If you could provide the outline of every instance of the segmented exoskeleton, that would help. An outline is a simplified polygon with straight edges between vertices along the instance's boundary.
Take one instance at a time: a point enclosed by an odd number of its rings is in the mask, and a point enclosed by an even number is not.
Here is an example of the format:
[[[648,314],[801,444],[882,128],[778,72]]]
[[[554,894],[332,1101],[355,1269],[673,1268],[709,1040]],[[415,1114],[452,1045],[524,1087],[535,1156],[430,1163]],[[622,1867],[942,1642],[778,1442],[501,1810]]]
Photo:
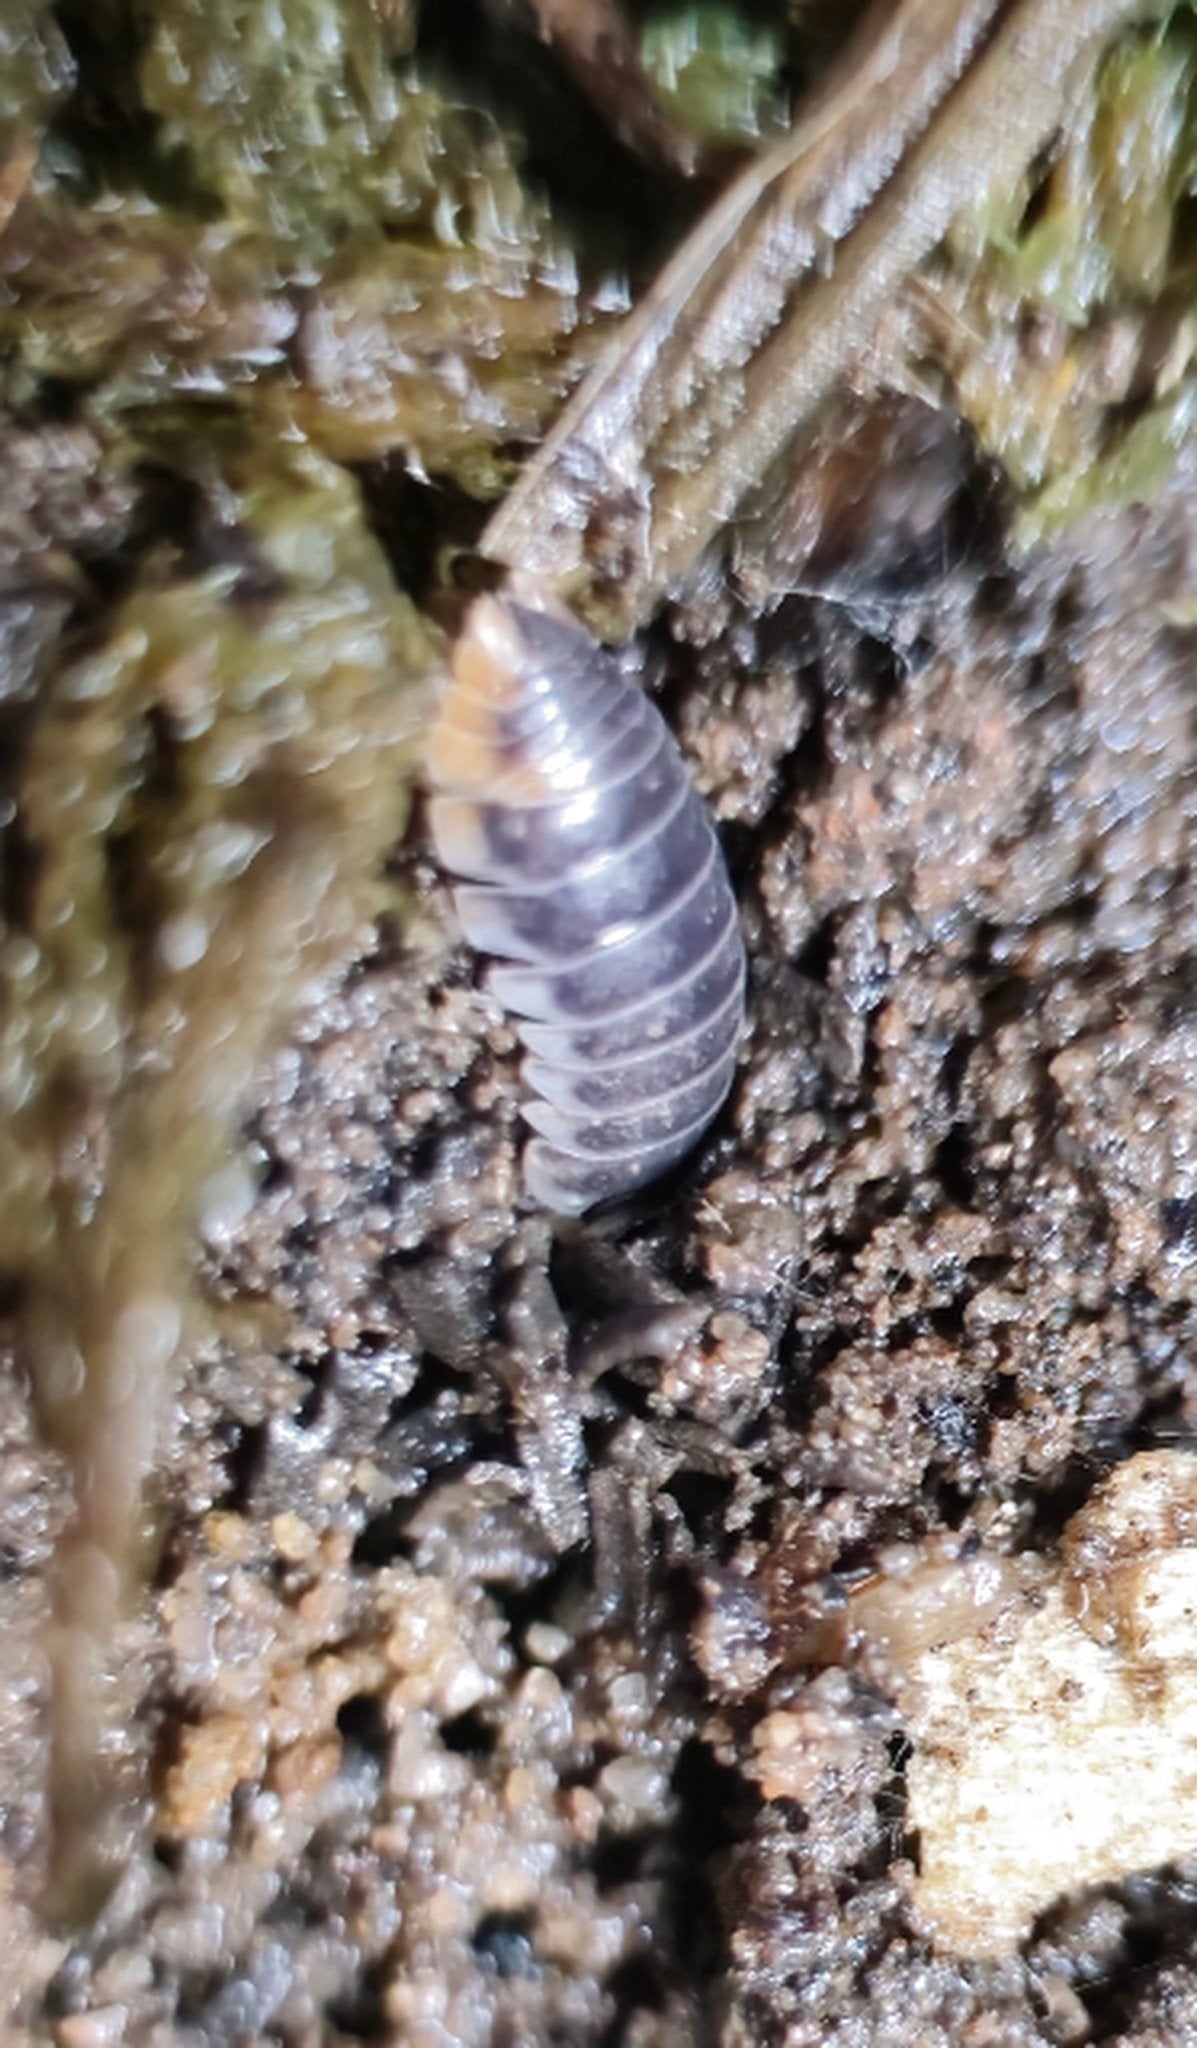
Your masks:
[[[528,1051],[523,1073],[532,1095],[522,1112],[537,1134],[526,1150],[523,1169],[530,1194],[553,1210],[572,1214],[643,1185],[680,1159],[707,1127],[730,1088],[744,1008],[744,953],[734,898],[719,841],[675,741],[654,704],[568,613],[488,596],[475,602],[455,647],[449,684],[429,745],[432,832],[442,865],[463,880],[453,891],[462,926],[473,946],[499,959],[489,978]]]

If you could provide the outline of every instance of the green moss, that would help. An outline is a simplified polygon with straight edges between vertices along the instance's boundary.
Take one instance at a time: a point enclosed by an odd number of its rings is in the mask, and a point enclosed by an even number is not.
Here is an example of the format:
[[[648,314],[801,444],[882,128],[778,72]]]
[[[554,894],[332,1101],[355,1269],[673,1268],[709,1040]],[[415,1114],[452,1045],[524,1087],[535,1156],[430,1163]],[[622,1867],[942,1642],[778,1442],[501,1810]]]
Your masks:
[[[783,24],[751,20],[731,5],[704,2],[653,12],[645,24],[641,38],[641,59],[665,110],[683,130],[705,142],[733,145],[758,142],[763,134],[779,128],[785,113],[779,78],[784,51]]]
[[[1185,446],[1191,447],[1197,416],[1197,380],[1189,377],[1170,398],[1151,408],[1118,436],[1107,453],[1099,454],[1092,464],[1054,477],[1022,517],[1017,538],[1026,546],[1063,528],[1096,507],[1111,508],[1133,504],[1151,504],[1165,484]]]
[[[345,7],[335,0],[190,0],[163,0],[154,8],[140,76],[145,105],[163,121],[163,145],[185,147],[198,180],[238,229],[248,229],[311,265],[354,231],[413,220],[420,212],[429,166],[406,118],[406,89],[393,63],[411,40],[410,8]]]
[[[499,496],[518,470],[520,448],[535,444],[581,372],[591,345],[573,342],[580,311],[573,270],[533,256],[526,241],[516,236],[480,261],[470,252],[401,243],[385,250],[354,254],[331,266],[301,315],[293,356],[301,383],[296,408],[307,430],[338,460],[359,460],[403,448],[428,473],[450,475],[466,490],[484,499]]]
[[[144,1485],[160,1449],[179,1345],[198,1328],[191,1238],[204,1190],[229,1162],[258,1060],[317,982],[358,951],[381,900],[381,861],[403,823],[410,758],[433,640],[394,589],[347,477],[284,429],[269,443],[226,442],[193,418],[189,444],[231,565],[183,580],[149,580],[118,609],[102,647],[56,677],[34,733],[19,790],[19,818],[32,858],[23,916],[0,953],[8,994],[0,1049],[0,1242],[21,1295],[20,1337],[48,1431],[73,1462],[79,1514],[59,1559],[55,1800],[63,1857],[88,1867],[104,1841],[96,1810],[96,1757],[103,1748],[102,1701],[77,1675],[99,1671],[120,1604],[135,1584],[144,1534]],[[90,1588],[85,1613],[73,1607],[74,1584]]]
[[[0,398],[19,418],[36,419],[49,393],[60,410],[65,395],[104,433],[197,390],[238,401],[265,382],[292,390],[306,430],[338,459],[359,461],[400,448],[423,470],[448,474],[475,494],[495,496],[510,478],[518,444],[535,438],[583,365],[573,340],[584,313],[574,263],[552,234],[544,206],[525,191],[505,140],[488,117],[458,107],[376,55],[372,76],[386,109],[366,136],[357,96],[333,94],[349,126],[303,120],[298,102],[281,98],[270,169],[246,140],[264,78],[225,132],[206,96],[218,89],[214,14],[205,94],[187,71],[200,157],[209,137],[221,204],[214,220],[129,190],[88,204],[68,184],[41,191],[25,203],[0,244]]]
[[[233,563],[201,576],[140,587],[118,608],[102,647],[54,679],[32,737],[17,797],[31,875],[21,917],[0,954],[10,993],[0,1039],[0,1242],[40,1307],[34,1321],[65,1322],[62,1342],[83,1361],[83,1377],[39,1344],[32,1355],[57,1431],[71,1437],[97,1397],[88,1359],[112,1316],[113,1245],[125,1244],[138,1269],[185,1270],[199,1175],[227,1145],[258,1056],[320,976],[348,955],[380,899],[379,866],[403,823],[406,780],[433,640],[395,590],[346,475],[295,439],[206,451],[206,481]],[[89,1157],[87,1133],[103,1133],[102,1150]]]
[[[37,140],[47,115],[71,85],[73,70],[67,49],[54,18],[50,0],[6,0],[0,12],[0,177],[6,160],[22,138]]]
[[[161,1451],[180,1349],[204,1324],[193,1283],[195,1219],[214,1176],[228,1170],[260,1057],[317,985],[361,950],[383,896],[381,866],[400,829],[434,638],[395,590],[348,477],[313,451],[281,417],[273,437],[250,442],[193,417],[187,442],[223,566],[179,580],[165,557],[116,610],[102,644],[48,683],[20,776],[16,804],[26,859],[23,899],[0,948],[0,1245],[20,1302],[18,1336],[48,1434],[72,1462],[78,1517],[58,1556],[54,1802],[68,1897],[86,1897],[94,1858],[105,1856],[97,1759],[106,1751],[104,1667],[120,1609],[138,1583],[145,1539],[145,1484]]]
[[[14,414],[35,421],[52,394],[86,411],[93,425],[111,421],[135,406],[173,401],[179,392],[198,387],[215,395],[279,367],[294,318],[280,295],[262,284],[267,255],[260,244],[230,236],[222,225],[204,226],[137,196],[88,207],[53,189],[25,204],[0,246],[0,279],[11,283],[0,303],[0,395]]]
[[[1193,408],[1194,341],[1189,314],[1196,259],[1190,198],[1197,173],[1197,17],[1183,6],[1157,25],[1133,27],[1106,55],[1089,92],[1081,94],[1048,166],[1028,175],[1018,191],[995,194],[957,220],[922,311],[932,359],[948,370],[953,395],[989,453],[1000,461],[1022,500],[1017,535],[1026,546],[1099,505],[1154,494],[1188,428]]]
[[[1094,92],[1079,101],[1071,125],[1051,165],[1036,186],[1029,176],[1018,189],[996,195],[955,225],[955,251],[982,265],[990,282],[1078,326],[1115,298],[1153,300],[1170,282],[1176,208],[1192,176],[1192,110],[1195,50],[1193,24],[1188,20],[1115,46],[1099,71]]]

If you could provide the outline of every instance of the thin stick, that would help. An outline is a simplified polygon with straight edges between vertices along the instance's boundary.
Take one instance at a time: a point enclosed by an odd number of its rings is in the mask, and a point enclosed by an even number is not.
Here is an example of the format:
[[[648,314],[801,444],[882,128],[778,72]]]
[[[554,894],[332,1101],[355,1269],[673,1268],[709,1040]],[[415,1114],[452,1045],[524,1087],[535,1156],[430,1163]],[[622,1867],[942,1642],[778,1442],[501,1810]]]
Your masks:
[[[604,585],[605,623],[630,632],[686,571],[836,381],[867,353],[880,314],[907,274],[940,240],[957,210],[1018,173],[1057,126],[1102,40],[1128,11],[1125,0],[880,0],[835,74],[784,142],[744,172],[682,247],[582,385],[484,533],[483,552],[569,592]]]

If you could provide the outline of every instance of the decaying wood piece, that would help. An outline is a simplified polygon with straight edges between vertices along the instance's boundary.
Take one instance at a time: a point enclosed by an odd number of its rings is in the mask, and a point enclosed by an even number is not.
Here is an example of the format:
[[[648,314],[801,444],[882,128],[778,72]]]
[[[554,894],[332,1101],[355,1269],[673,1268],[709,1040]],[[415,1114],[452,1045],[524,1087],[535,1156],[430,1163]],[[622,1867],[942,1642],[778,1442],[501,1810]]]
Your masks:
[[[686,242],[574,397],[484,534],[483,553],[582,599],[597,589],[606,630],[629,633],[687,569],[833,385],[869,352],[879,314],[911,269],[935,246],[958,210],[1017,173],[1051,135],[1108,34],[1128,10],[1123,0],[880,0],[840,65],[785,140],[744,172]]]

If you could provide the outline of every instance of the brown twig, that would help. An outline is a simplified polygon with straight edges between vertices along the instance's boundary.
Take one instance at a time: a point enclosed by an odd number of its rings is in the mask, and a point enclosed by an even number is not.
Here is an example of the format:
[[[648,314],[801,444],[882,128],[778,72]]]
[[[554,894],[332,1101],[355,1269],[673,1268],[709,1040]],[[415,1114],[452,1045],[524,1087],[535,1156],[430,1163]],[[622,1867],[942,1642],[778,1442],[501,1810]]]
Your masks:
[[[483,536],[484,553],[582,598],[598,596],[606,629],[630,632],[687,569],[835,383],[868,353],[883,308],[911,270],[940,240],[956,211],[1023,167],[1052,133],[1085,65],[1128,8],[1122,0],[879,0],[840,65],[783,142],[743,172],[685,243],[576,394]]]

